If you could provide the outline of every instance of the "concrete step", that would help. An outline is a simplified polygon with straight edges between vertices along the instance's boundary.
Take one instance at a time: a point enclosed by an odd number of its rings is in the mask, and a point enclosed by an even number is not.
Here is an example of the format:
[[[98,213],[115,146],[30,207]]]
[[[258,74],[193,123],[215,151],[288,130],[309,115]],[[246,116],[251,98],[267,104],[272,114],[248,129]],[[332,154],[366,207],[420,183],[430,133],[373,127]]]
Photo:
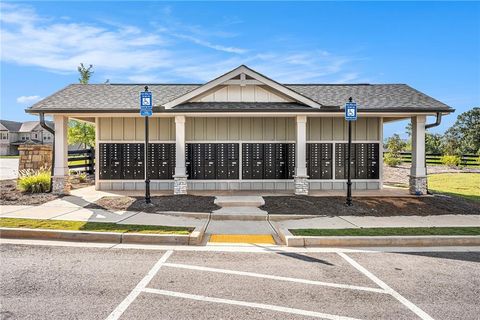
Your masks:
[[[221,207],[259,207],[265,204],[264,199],[260,196],[217,196],[214,203]]]
[[[267,220],[267,212],[260,209],[256,207],[223,207],[219,209],[212,212],[211,217],[212,220]]]

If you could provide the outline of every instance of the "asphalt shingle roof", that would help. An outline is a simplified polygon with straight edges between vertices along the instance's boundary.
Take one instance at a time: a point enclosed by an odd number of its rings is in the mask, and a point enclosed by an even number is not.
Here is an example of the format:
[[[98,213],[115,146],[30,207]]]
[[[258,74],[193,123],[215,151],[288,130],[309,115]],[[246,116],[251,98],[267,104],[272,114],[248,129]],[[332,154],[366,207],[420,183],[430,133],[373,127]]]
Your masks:
[[[22,124],[23,123],[14,121],[6,120],[0,120],[1,125],[3,125],[8,131],[13,132],[18,132],[22,125]]]
[[[287,84],[285,86],[324,106],[318,109],[302,106],[313,112],[332,111],[332,107],[342,107],[349,97],[353,97],[358,104],[359,110],[368,111],[404,112],[411,111],[444,111],[449,112],[454,111],[449,106],[405,84],[357,84],[341,85],[319,84]],[[137,112],[139,108],[139,92],[144,91],[144,85],[132,84],[72,84],[52,95],[34,104],[27,112],[57,112],[61,111],[70,112]],[[153,94],[155,106],[159,107],[201,86],[201,84],[149,84],[149,89]],[[218,104],[206,103],[190,103],[175,107],[176,111],[189,111],[189,106],[195,111],[205,111],[228,110],[254,110],[262,111],[267,106],[249,103],[222,103]],[[299,110],[300,104],[276,104],[268,106],[268,110],[278,106],[277,111],[292,111]]]

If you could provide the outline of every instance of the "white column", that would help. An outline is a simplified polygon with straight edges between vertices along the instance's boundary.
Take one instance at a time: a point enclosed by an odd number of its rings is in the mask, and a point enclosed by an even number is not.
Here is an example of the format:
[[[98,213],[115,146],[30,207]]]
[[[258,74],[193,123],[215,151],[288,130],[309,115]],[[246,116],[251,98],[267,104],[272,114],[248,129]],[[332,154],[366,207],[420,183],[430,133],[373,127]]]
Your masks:
[[[68,175],[69,171],[68,166],[68,117],[65,116],[55,115],[54,118],[55,141],[54,148],[54,175],[52,178],[52,192],[56,194],[68,194],[70,187],[68,179]]]
[[[175,116],[175,124],[176,128],[175,132],[176,136],[176,159],[175,176],[186,176],[185,159],[185,116]]]
[[[425,177],[426,173],[425,162],[425,130],[426,116],[416,116],[411,118],[412,126],[412,156],[411,175],[415,177]]]
[[[296,116],[296,153],[295,157],[296,161],[295,176],[307,176],[306,165],[306,128],[307,116]]]
[[[294,181],[294,190],[296,195],[307,195],[309,191],[309,187],[306,166],[306,133],[307,116],[296,116],[296,149],[295,159],[296,163]]]
[[[419,195],[427,193],[427,189],[425,155],[425,130],[426,116],[415,116],[411,118],[412,128],[412,157],[411,170],[409,182],[410,186],[410,193]]]
[[[186,150],[185,141],[185,116],[175,116],[175,124],[176,128],[175,132],[176,138],[176,163],[174,179],[174,194],[179,195],[183,194],[187,194],[187,180],[185,162],[185,148]]]
[[[68,176],[68,117],[56,115],[54,117],[55,143],[55,157],[54,172],[54,176]]]

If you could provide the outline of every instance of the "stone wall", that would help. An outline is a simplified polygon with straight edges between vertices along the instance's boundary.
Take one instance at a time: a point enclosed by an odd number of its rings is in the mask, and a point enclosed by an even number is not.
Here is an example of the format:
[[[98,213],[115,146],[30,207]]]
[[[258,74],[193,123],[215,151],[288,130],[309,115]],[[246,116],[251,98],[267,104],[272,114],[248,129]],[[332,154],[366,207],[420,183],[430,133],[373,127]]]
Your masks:
[[[19,170],[30,169],[37,170],[41,168],[45,168],[49,169],[52,165],[52,146],[50,145],[24,144],[18,147],[20,157],[19,160]]]

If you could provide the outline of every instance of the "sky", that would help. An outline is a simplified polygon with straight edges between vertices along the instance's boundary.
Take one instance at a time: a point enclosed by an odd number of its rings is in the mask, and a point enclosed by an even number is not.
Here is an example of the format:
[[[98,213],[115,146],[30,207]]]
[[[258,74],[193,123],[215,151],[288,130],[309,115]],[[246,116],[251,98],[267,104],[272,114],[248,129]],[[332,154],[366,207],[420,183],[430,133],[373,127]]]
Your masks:
[[[115,2],[111,1],[81,2],[20,2],[3,1],[0,5],[1,55],[0,69],[1,95],[0,103],[1,119],[21,121],[36,120],[35,116],[25,114],[24,109],[70,84],[78,82],[77,66],[81,63],[94,65],[91,83],[162,83],[204,83],[240,65],[244,64],[281,83],[405,83],[455,108],[456,114],[444,117],[442,125],[430,131],[441,133],[453,124],[458,114],[480,105],[480,2],[204,2]],[[405,120],[384,126],[384,137],[397,133],[405,138]]]

